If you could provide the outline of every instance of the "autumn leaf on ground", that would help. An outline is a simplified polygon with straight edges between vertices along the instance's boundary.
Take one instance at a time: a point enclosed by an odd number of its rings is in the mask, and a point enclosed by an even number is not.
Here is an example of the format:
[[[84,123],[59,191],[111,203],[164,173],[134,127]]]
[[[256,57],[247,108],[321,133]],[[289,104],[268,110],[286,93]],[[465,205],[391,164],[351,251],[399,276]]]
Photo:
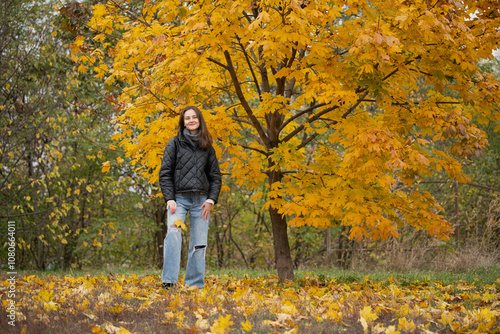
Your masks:
[[[233,321],[230,321],[231,317],[231,315],[226,315],[228,316],[223,316],[216,320],[213,326],[210,327],[211,333],[215,333],[220,334],[228,333],[230,332],[229,327],[233,325]]]
[[[293,333],[370,332],[374,334],[469,332],[494,333],[500,324],[500,292],[498,283],[487,286],[462,283],[445,285],[440,282],[414,282],[410,284],[401,284],[394,278],[384,282],[365,280],[360,282],[340,283],[334,279],[322,281],[322,287],[318,287],[318,277],[306,276],[295,281],[278,283],[274,275],[240,279],[224,275],[218,276],[208,275],[203,290],[182,284],[182,277],[175,291],[167,291],[161,288],[160,272],[140,278],[136,275],[111,275],[96,277],[48,276],[43,279],[33,275],[19,279],[18,292],[23,299],[17,306],[16,321],[20,328],[27,328],[27,333],[38,332],[50,333],[67,332],[74,334],[91,332],[102,334],[135,332],[148,334],[165,333],[266,333],[270,332]],[[0,296],[4,297],[9,285],[8,276],[0,279]],[[2,302],[0,309],[6,319],[10,303]],[[78,330],[71,327],[75,323],[80,323]],[[430,322],[433,327],[426,327]]]
[[[241,322],[241,327],[242,325],[241,329],[244,331],[248,331],[247,332],[252,330],[252,326],[247,319],[245,322]]]
[[[378,318],[376,314],[374,313],[373,312],[371,306],[365,306],[360,312],[360,321],[362,325],[365,332],[367,332],[372,322]]]

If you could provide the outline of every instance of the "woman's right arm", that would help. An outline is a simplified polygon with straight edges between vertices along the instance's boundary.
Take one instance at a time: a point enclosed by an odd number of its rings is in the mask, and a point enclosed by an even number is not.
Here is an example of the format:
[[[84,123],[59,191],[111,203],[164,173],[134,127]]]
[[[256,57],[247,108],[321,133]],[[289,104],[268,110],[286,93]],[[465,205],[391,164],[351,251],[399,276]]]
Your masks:
[[[165,202],[167,203],[170,201],[175,201],[175,195],[174,176],[176,156],[175,138],[173,138],[166,145],[163,157],[159,174],[159,181],[161,189]]]

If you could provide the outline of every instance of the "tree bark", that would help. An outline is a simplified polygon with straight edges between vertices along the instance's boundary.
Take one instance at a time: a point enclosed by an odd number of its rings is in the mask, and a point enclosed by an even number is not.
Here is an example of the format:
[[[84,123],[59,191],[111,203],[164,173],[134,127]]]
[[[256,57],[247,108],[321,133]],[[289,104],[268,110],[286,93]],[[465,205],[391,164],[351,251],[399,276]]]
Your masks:
[[[154,234],[156,250],[156,256],[153,255],[153,260],[158,268],[162,268],[163,264],[163,241],[167,231],[167,228],[165,222],[165,218],[166,210],[164,205],[155,205],[154,217],[156,226],[158,227]]]
[[[295,279],[293,268],[293,261],[292,261],[289,243],[286,218],[279,213],[277,209],[271,206],[269,209],[272,225],[273,235],[273,241],[275,256],[275,261],[278,277],[282,280],[290,280],[294,281]],[[269,183],[271,187],[274,183],[282,181],[282,174],[278,171],[270,171],[269,178]],[[274,163],[270,161],[268,166],[272,167]]]

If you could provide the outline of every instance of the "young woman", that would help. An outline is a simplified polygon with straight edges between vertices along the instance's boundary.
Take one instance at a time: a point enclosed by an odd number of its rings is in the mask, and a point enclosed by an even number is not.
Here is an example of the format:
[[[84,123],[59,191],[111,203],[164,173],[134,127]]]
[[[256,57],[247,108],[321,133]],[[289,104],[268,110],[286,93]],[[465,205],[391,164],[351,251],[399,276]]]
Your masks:
[[[159,180],[162,192],[167,205],[167,222],[168,230],[164,242],[164,261],[162,275],[163,288],[168,288],[177,283],[180,265],[182,236],[181,237],[181,228],[176,225],[175,221],[180,219],[184,222],[188,211],[190,215],[190,230],[189,251],[185,278],[184,283],[202,289],[204,285],[205,261],[210,211],[213,205],[217,202],[221,187],[221,178],[218,161],[212,144],[212,140],[201,112],[198,108],[189,105],[181,111],[177,136],[170,140],[166,145],[159,175]]]

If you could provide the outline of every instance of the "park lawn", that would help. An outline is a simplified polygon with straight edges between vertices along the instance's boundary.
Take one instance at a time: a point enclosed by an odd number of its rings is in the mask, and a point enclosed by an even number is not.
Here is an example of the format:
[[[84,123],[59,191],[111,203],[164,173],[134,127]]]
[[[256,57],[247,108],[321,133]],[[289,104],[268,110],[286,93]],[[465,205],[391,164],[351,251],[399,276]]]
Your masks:
[[[9,325],[9,299],[7,294],[10,282],[4,273],[0,280],[3,307],[0,316],[0,328],[15,333],[256,333],[500,333],[500,267],[492,267],[471,272],[457,273],[374,273],[370,276],[363,273],[324,270],[298,273],[295,282],[282,282],[274,274],[243,270],[207,271],[206,287],[202,290],[187,287],[181,284],[168,291],[162,289],[158,270],[144,270],[137,272],[72,272],[17,274],[15,289],[15,327]]]

